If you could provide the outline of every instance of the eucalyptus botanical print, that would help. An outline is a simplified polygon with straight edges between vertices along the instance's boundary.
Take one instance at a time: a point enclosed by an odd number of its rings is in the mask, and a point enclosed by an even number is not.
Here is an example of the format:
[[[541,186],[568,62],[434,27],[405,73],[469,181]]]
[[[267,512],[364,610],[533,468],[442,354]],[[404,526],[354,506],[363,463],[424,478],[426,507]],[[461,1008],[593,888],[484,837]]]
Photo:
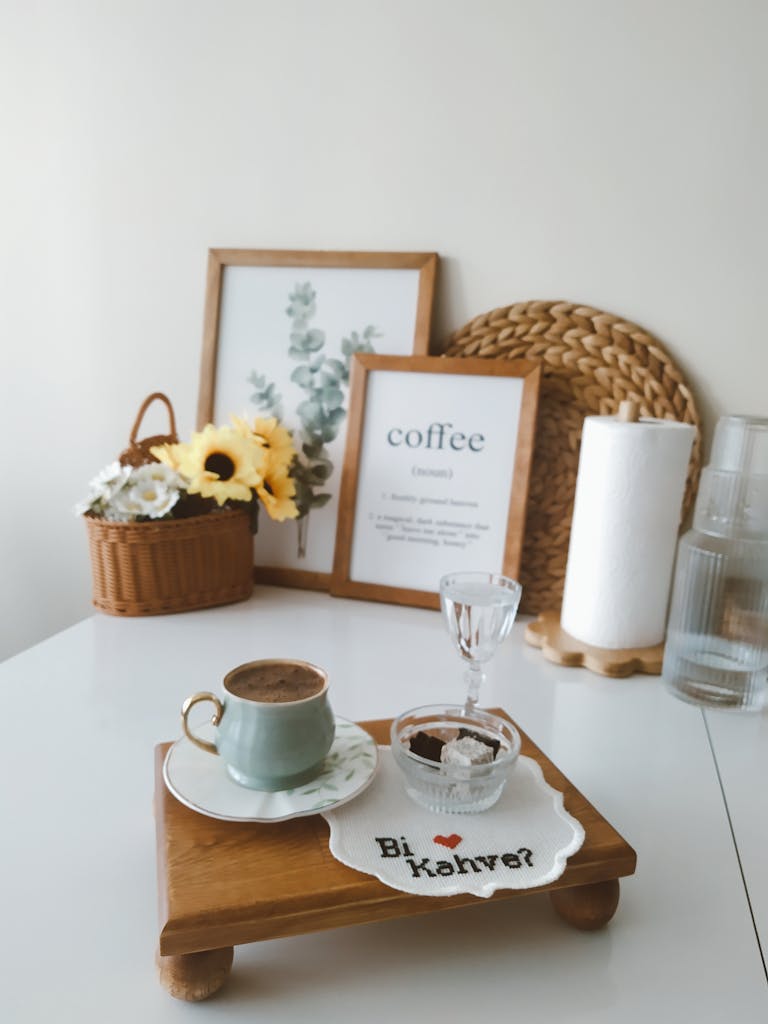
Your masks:
[[[317,294],[310,282],[296,283],[288,298],[287,315],[289,319],[288,354],[297,364],[289,379],[300,388],[304,396],[295,409],[298,422],[293,429],[298,454],[290,472],[296,487],[294,500],[298,511],[298,557],[306,557],[309,516],[312,510],[325,506],[332,497],[325,487],[335,469],[327,447],[337,436],[347,414],[345,403],[349,388],[351,358],[355,352],[374,352],[373,340],[382,336],[371,324],[359,332],[354,330],[341,339],[337,355],[328,354],[325,331],[311,324],[317,312]],[[254,371],[248,379],[254,390],[251,399],[261,413],[284,420],[283,397],[274,382]]]

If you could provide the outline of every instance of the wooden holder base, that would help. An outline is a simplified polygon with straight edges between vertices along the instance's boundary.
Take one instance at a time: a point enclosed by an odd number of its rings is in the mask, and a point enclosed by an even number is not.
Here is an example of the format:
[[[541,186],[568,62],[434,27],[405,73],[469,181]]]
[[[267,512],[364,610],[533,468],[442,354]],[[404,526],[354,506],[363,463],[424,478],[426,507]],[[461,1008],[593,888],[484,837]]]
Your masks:
[[[538,761],[547,783],[564,794],[565,807],[585,827],[585,844],[568,861],[564,874],[552,884],[531,890],[500,890],[487,900],[467,894],[442,898],[417,896],[389,888],[374,877],[356,871],[335,860],[328,848],[329,827],[320,814],[272,824],[226,822],[199,815],[177,801],[164,785],[161,768],[170,743],[156,747],[155,788],[159,900],[161,925],[157,962],[161,984],[175,997],[193,1002],[205,999],[222,987],[230,971],[234,945],[464,906],[522,897],[531,892],[547,892],[558,915],[571,926],[585,931],[601,927],[612,918],[619,900],[619,878],[634,873],[636,853],[520,729],[523,754]],[[388,743],[390,720],[360,723],[380,745]]]
[[[612,677],[626,677],[638,672],[660,676],[662,668],[664,644],[643,648],[631,648],[612,650],[601,648],[584,643],[571,636],[561,627],[559,613],[549,611],[540,614],[535,622],[529,623],[524,636],[529,644],[540,649],[548,660],[567,667],[584,667],[597,674]]]

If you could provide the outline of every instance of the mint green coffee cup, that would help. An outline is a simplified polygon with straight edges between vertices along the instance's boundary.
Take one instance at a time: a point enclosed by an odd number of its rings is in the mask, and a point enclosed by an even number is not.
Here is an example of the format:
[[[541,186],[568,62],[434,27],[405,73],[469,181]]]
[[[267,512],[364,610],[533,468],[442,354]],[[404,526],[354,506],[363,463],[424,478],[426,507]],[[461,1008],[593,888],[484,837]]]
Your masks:
[[[317,776],[334,739],[335,721],[328,697],[328,677],[324,670],[307,662],[291,659],[265,659],[244,664],[227,673],[222,682],[223,698],[206,691],[187,697],[182,707],[182,723],[185,736],[202,750],[221,757],[228,773],[235,782],[246,787],[266,791],[279,791],[305,784]],[[187,717],[192,706],[205,701],[213,703],[216,710],[211,720],[216,730],[214,743],[193,734]]]

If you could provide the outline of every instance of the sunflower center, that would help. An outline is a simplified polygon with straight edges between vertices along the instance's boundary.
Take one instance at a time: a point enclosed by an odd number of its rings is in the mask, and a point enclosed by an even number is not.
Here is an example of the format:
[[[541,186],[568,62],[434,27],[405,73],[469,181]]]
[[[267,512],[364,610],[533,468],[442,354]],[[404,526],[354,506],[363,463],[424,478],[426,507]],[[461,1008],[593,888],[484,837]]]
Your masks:
[[[217,474],[219,478],[224,481],[228,480],[234,475],[235,467],[233,460],[227,454],[220,452],[212,452],[205,460],[205,470]]]

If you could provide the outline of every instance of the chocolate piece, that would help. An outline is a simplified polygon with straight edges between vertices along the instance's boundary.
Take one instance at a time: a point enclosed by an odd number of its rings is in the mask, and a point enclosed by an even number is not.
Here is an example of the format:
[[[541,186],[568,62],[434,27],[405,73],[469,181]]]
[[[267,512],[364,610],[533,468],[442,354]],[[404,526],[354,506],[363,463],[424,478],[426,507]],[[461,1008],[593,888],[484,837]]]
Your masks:
[[[410,751],[416,755],[440,764],[441,758],[441,751],[445,744],[443,740],[422,731],[420,731],[410,737],[409,744]]]
[[[495,760],[501,745],[500,741],[486,736],[478,732],[465,728],[460,728],[458,735],[458,739],[468,737],[478,741],[492,748],[493,752],[493,757]]]

